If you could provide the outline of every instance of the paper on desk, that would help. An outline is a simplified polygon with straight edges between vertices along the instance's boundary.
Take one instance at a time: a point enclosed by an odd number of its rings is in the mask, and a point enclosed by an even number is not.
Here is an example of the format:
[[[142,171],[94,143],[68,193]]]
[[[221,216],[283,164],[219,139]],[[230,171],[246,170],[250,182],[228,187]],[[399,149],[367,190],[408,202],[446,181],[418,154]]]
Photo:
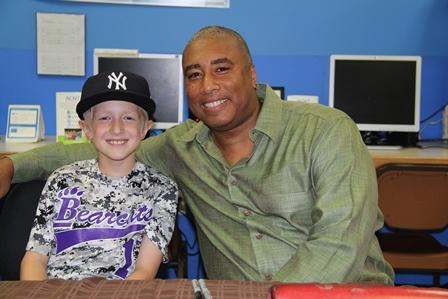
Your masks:
[[[21,142],[26,143],[33,142],[37,142],[44,139],[45,131],[43,116],[40,105],[9,105],[8,110],[7,129],[5,142]]]
[[[79,125],[79,118],[76,112],[76,106],[79,101],[81,96],[81,92],[56,92],[56,122],[57,136],[56,141],[62,143],[66,144],[73,143],[86,142],[88,141],[81,129]]]

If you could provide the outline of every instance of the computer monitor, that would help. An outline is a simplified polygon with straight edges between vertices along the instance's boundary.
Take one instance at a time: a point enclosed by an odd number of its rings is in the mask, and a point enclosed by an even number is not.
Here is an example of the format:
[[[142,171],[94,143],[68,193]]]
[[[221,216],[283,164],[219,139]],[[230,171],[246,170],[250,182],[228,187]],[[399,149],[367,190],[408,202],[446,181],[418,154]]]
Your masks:
[[[120,70],[136,73],[146,78],[149,84],[151,95],[156,104],[156,110],[154,116],[154,123],[153,128],[158,129],[166,129],[183,122],[183,106],[184,102],[183,85],[183,78],[181,60],[181,55],[173,54],[159,54],[139,53],[134,56],[126,55],[120,56],[116,54],[100,53],[94,53],[94,74],[105,71]]]
[[[420,92],[421,70],[421,56],[380,56],[358,55],[331,55],[330,62],[330,76],[329,105],[345,112],[354,120],[360,131],[409,132],[418,132],[420,119]]]

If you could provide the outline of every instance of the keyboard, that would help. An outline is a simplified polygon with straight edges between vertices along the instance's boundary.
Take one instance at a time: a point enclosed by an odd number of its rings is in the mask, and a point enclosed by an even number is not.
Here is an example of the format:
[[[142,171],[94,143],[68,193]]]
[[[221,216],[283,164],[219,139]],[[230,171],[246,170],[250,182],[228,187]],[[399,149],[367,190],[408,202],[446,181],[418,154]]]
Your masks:
[[[367,145],[367,148],[370,150],[399,150],[403,148],[402,146],[396,145]]]
[[[421,139],[417,144],[417,146],[421,148],[448,148],[448,139]]]

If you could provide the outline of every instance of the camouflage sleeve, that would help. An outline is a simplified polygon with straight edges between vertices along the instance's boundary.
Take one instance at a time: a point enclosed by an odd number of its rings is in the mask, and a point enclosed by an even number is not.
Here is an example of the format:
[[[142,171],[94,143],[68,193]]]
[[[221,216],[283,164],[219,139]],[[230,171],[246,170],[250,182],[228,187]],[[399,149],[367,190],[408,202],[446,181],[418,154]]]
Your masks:
[[[55,203],[54,192],[51,192],[53,186],[57,184],[57,177],[56,173],[53,173],[46,183],[41,195],[29,239],[26,249],[37,252],[44,255],[49,256],[55,246],[55,240],[53,226],[53,221],[55,210]]]
[[[154,200],[154,217],[146,227],[146,233],[148,237],[161,251],[163,255],[163,262],[168,263],[168,245],[171,239],[173,233],[177,211],[178,193],[177,185],[172,181],[167,178],[156,188],[159,190]]]

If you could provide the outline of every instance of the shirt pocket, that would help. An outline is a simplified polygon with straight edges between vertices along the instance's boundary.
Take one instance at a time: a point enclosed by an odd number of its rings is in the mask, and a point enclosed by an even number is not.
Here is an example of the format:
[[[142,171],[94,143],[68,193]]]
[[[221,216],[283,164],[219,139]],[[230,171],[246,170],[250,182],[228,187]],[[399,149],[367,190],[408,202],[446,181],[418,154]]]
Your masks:
[[[314,200],[311,192],[288,192],[290,193],[268,194],[263,194],[258,197],[257,205],[260,210],[261,211],[267,214],[271,214],[280,216],[289,219],[293,217],[310,217],[311,212],[313,207]]]
[[[255,203],[262,213],[279,217],[286,221],[291,225],[296,226],[311,225],[311,215],[314,205],[314,194],[312,189],[306,176],[296,174],[289,171],[284,171],[283,173],[273,175],[266,177],[262,180],[262,186],[258,195]],[[281,222],[280,218],[277,222]]]

